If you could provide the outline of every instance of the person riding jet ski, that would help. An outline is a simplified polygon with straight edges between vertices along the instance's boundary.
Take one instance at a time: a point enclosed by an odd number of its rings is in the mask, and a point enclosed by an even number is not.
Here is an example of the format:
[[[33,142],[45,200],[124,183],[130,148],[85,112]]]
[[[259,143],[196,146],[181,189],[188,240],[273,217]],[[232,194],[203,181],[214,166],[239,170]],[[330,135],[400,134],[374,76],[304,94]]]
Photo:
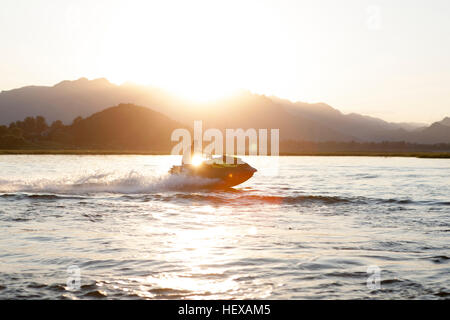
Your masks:
[[[196,176],[204,178],[213,179],[215,187],[224,188],[232,187],[242,183],[250,179],[257,170],[237,157],[233,157],[225,155],[217,157],[208,156],[208,159],[199,162],[193,161],[194,157],[194,151],[193,144],[191,144],[191,151],[190,155],[183,154],[182,166],[173,166],[168,173],[175,174],[182,174],[192,176]]]

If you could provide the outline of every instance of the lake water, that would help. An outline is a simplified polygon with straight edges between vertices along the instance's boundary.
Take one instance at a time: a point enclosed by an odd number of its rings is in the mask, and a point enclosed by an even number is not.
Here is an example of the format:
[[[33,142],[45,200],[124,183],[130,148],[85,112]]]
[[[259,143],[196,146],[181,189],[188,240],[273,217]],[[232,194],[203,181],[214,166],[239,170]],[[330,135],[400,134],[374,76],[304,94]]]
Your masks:
[[[0,158],[0,298],[59,299],[227,299],[232,298],[259,299],[449,299],[450,293],[450,161],[445,159],[362,157],[283,157],[277,158],[243,157],[259,171],[249,180],[232,191],[210,192],[201,189],[202,180],[167,176],[167,170],[174,164],[179,164],[181,158],[173,156],[128,156],[6,155]]]

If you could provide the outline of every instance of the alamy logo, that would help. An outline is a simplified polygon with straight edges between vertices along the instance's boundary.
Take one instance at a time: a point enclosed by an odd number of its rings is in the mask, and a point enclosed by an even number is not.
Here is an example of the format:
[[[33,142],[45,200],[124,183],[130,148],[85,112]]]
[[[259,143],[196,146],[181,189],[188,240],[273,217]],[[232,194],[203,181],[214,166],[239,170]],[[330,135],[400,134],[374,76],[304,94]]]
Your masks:
[[[381,288],[380,282],[381,278],[381,270],[378,266],[374,265],[370,266],[368,266],[367,270],[367,274],[369,274],[369,276],[367,279],[367,288],[370,290],[377,290]]]
[[[72,265],[67,268],[68,277],[66,282],[67,288],[70,291],[75,291],[80,289],[81,285],[81,271],[79,267],[75,265]]]
[[[279,156],[279,129],[270,129],[269,133],[268,129],[257,129],[251,128],[246,130],[240,129],[225,129],[225,141],[221,130],[214,128],[209,128],[203,132],[203,125],[202,121],[196,120],[194,124],[193,138],[189,130],[180,128],[173,131],[171,137],[172,142],[179,142],[172,148],[171,155],[183,155],[183,159],[187,161],[194,154],[218,155],[229,154],[243,155],[247,154],[250,155],[275,156]],[[231,157],[225,161],[234,161]],[[203,148],[203,142],[208,144]],[[270,152],[269,149],[269,140],[270,142]],[[225,154],[224,151],[224,144],[225,146]]]
[[[367,17],[366,24],[368,29],[373,31],[382,29],[382,16],[381,7],[377,5],[371,5],[366,8]]]

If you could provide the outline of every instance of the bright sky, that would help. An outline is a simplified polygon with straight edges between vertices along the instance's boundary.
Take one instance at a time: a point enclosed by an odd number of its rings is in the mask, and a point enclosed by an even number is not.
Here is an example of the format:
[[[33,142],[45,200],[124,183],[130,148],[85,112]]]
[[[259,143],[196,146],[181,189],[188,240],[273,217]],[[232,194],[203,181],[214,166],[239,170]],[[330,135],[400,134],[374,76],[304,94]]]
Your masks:
[[[195,99],[219,97],[240,88],[297,101],[317,102],[323,101],[344,112],[356,112],[394,121],[433,122],[450,115],[450,0],[340,0],[272,0],[180,1],[86,0],[0,0],[0,91],[33,84],[40,85],[51,85],[66,79],[105,77],[118,84],[127,81],[158,86]]]

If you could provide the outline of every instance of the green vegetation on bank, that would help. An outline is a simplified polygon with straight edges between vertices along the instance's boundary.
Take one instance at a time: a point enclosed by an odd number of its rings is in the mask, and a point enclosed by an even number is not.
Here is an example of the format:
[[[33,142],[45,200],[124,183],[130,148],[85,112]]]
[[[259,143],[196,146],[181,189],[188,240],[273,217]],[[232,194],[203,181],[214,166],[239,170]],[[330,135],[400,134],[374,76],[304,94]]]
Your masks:
[[[168,155],[168,153],[138,150],[115,150],[93,149],[0,149],[0,155],[81,155]],[[436,159],[441,158],[450,158],[450,152],[305,152],[301,153],[280,153],[280,156],[357,156],[380,157],[405,157],[428,158],[432,158]]]
[[[428,158],[450,158],[450,152],[314,152],[310,153],[281,153],[280,156],[358,156],[381,157],[405,157]]]

